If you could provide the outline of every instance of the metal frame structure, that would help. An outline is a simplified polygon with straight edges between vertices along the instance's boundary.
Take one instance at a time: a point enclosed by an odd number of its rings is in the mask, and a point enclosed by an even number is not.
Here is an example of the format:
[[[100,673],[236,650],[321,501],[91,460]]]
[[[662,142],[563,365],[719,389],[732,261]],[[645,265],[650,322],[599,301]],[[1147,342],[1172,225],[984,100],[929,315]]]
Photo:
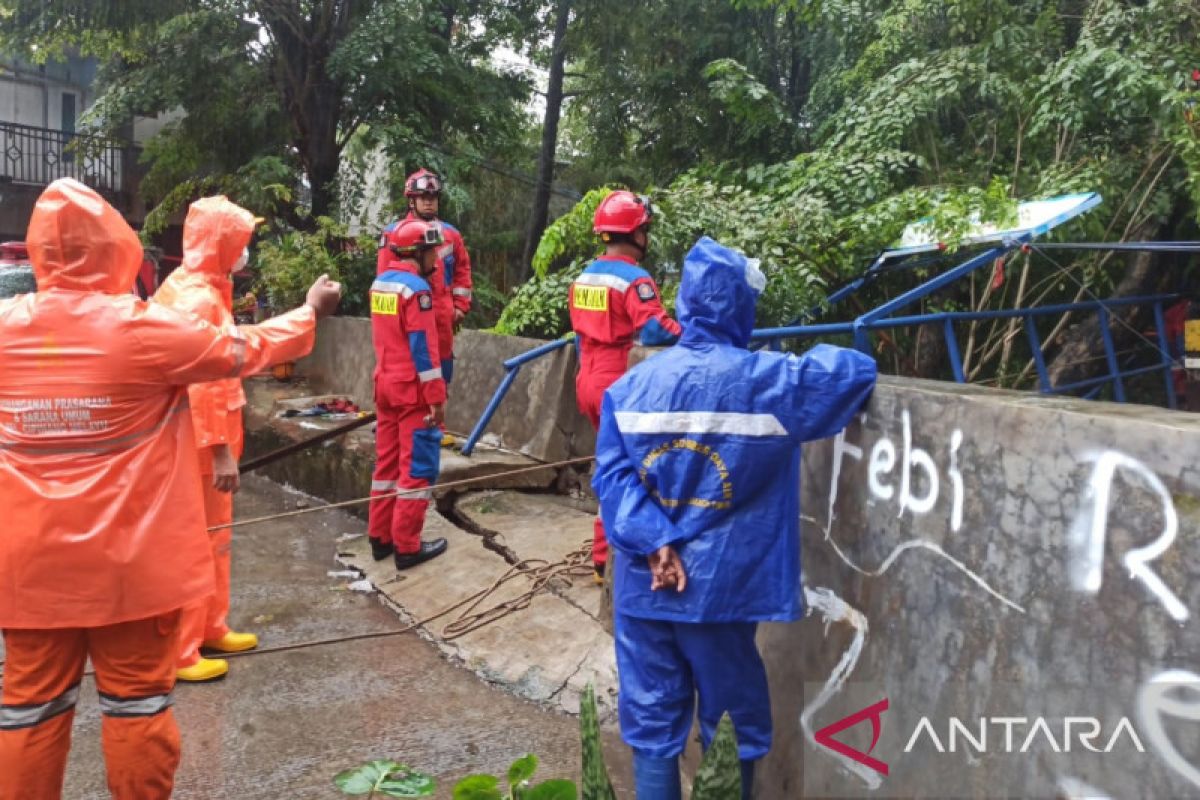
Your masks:
[[[861,275],[830,293],[824,305],[810,310],[792,325],[754,330],[751,339],[759,345],[780,350],[783,339],[804,339],[835,335],[851,335],[857,349],[871,354],[871,332],[894,328],[941,323],[955,381],[967,383],[954,325],[958,322],[1021,318],[1037,372],[1040,393],[1060,394],[1087,389],[1089,398],[1111,385],[1115,401],[1126,402],[1125,379],[1150,372],[1162,371],[1169,407],[1178,407],[1171,371],[1176,365],[1167,345],[1164,305],[1180,299],[1178,294],[1160,294],[1011,309],[898,315],[902,310],[1013,251],[1025,248],[1055,227],[1097,206],[1102,198],[1095,192],[1054,199],[1062,210],[1018,228],[984,233],[966,240],[964,244],[986,248],[953,267],[852,320],[832,323],[809,323],[825,311],[890,272],[930,265],[945,258],[945,247],[934,240],[883,251]],[[1059,386],[1052,386],[1036,324],[1036,317],[1080,312],[1100,314],[1107,373],[1095,378]],[[1153,305],[1159,361],[1151,365],[1123,370],[1110,328],[1112,308]],[[503,362],[507,373],[464,445],[464,456],[471,453],[524,364],[571,344],[571,339],[558,339]],[[1126,243],[1042,244],[1037,249],[1200,252],[1200,242],[1130,242]]]

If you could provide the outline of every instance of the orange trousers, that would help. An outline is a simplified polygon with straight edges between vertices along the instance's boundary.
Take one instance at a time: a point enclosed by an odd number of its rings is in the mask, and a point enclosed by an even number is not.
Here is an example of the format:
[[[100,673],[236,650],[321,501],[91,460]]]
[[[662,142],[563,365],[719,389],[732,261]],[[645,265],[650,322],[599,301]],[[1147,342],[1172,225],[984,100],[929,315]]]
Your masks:
[[[76,701],[88,657],[92,660],[102,716],[102,742],[109,790],[116,800],[156,800],[170,797],[180,757],[180,737],[171,706],[180,611],[157,617],[95,628],[35,629],[4,629],[6,653],[0,709],[0,800],[58,800],[61,796]]]
[[[214,562],[215,593],[204,600],[183,609],[181,624],[179,656],[177,666],[181,668],[193,665],[200,659],[200,646],[205,641],[221,639],[228,632],[227,617],[230,606],[230,585],[232,529],[225,527],[209,534]],[[206,519],[207,526],[229,525],[233,518],[233,494],[217,491],[212,485],[212,475],[203,476]]]

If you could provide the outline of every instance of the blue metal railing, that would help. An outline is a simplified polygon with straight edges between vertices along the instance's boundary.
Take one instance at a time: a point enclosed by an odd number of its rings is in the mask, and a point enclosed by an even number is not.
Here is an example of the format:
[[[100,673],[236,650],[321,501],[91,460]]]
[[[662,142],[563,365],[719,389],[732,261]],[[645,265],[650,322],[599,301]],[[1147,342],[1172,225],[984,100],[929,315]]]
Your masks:
[[[572,343],[572,339],[559,339],[545,344],[511,358],[502,363],[507,373],[474,427],[462,449],[462,453],[469,456],[483,434],[503,399],[515,381],[523,365],[560,349]]]
[[[965,312],[941,312],[864,321],[865,315],[851,322],[760,329],[753,332],[752,339],[769,342],[775,350],[783,339],[815,338],[822,335],[851,334],[865,343],[864,352],[870,352],[869,332],[883,329],[941,323],[951,367],[956,382],[967,383],[953,323],[1001,319],[1022,319],[1039,380],[1039,391],[1048,394],[1059,394],[1083,388],[1112,384],[1115,399],[1119,402],[1126,401],[1123,379],[1155,371],[1163,371],[1169,407],[1176,408],[1177,404],[1171,373],[1174,362],[1163,342],[1167,341],[1163,304],[1179,299],[1177,294],[1159,294],[1022,308]],[[1101,332],[1108,372],[1102,376],[1061,386],[1052,386],[1035,323],[1036,317],[1079,312],[1101,314]],[[1113,307],[1153,305],[1159,362],[1153,365],[1136,368],[1120,368],[1111,331],[1110,311]]]
[[[1172,375],[1173,360],[1164,344],[1167,340],[1163,305],[1178,299],[1176,294],[1158,294],[1034,307],[968,312],[943,312],[866,320],[864,315],[854,321],[757,329],[752,334],[752,340],[766,342],[772,349],[779,349],[783,339],[808,339],[831,335],[854,335],[857,346],[862,341],[862,349],[870,353],[869,332],[893,328],[942,323],[951,369],[957,383],[967,383],[954,323],[1003,319],[1022,319],[1037,374],[1040,393],[1061,394],[1087,388],[1099,389],[1111,384],[1115,401],[1126,402],[1124,379],[1156,371],[1162,371],[1169,408],[1177,408],[1177,402]],[[1065,313],[1099,313],[1101,318],[1101,332],[1108,371],[1104,375],[1064,385],[1052,386],[1036,324],[1036,317]],[[1111,330],[1109,309],[1137,305],[1153,305],[1159,362],[1149,366],[1126,368],[1120,366]],[[470,455],[524,365],[570,344],[572,340],[561,338],[504,361],[506,374],[468,438],[462,450],[464,455]]]
[[[1163,375],[1169,408],[1177,407],[1172,371],[1176,364],[1169,351],[1163,305],[1180,299],[1178,294],[1159,294],[1010,309],[891,316],[896,313],[1016,249],[1025,247],[1036,236],[1045,230],[1030,230],[996,242],[958,265],[849,321],[755,329],[751,339],[773,349],[780,350],[784,339],[806,339],[834,335],[851,335],[856,348],[868,354],[872,353],[871,332],[892,328],[931,324],[941,324],[954,381],[962,383],[968,382],[954,327],[955,323],[1003,319],[1021,319],[1037,374],[1040,393],[1061,394],[1088,388],[1089,399],[1106,386],[1111,386],[1115,401],[1126,402],[1125,379],[1159,370]],[[1098,313],[1107,372],[1101,376],[1063,385],[1053,386],[1042,350],[1042,342],[1035,323],[1038,317],[1070,313]],[[1153,306],[1158,362],[1148,366],[1125,368],[1120,365],[1111,329],[1113,308],[1149,305]],[[469,456],[517,376],[521,366],[570,344],[570,339],[553,341],[503,362],[507,373],[463,447],[464,454]],[[880,257],[861,275],[830,294],[824,306],[829,307],[855,293],[889,270],[927,264],[925,257],[904,264],[907,252],[893,251]],[[803,319],[814,318],[822,308],[813,308]],[[1128,243],[1131,249],[1153,243]],[[1188,252],[1197,250],[1194,242]]]

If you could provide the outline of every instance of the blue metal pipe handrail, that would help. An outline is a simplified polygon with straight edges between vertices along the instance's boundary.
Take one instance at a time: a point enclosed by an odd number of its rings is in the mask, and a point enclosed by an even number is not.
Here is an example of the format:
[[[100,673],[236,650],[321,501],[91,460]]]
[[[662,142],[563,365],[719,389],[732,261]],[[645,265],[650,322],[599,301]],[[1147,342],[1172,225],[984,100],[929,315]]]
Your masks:
[[[985,310],[970,312],[934,312],[929,314],[900,317],[893,317],[870,324],[871,328],[899,327],[937,322],[947,319],[955,321],[973,321],[1002,318],[1021,318],[1078,311],[1093,311],[1101,307],[1117,307],[1133,305],[1143,305],[1173,300],[1179,298],[1175,293],[1116,298],[1010,309]]]
[[[965,312],[941,312],[900,316],[891,315],[927,297],[938,290],[1020,248],[1057,225],[1097,205],[1101,200],[1097,193],[1060,198],[1073,201],[1075,205],[1022,230],[1001,232],[986,240],[989,246],[956,266],[849,321],[807,325],[801,324],[753,330],[751,339],[777,351],[786,338],[809,338],[825,335],[853,335],[855,348],[871,353],[870,331],[924,324],[941,324],[955,381],[968,382],[954,329],[955,322],[1003,319],[1022,319],[1042,393],[1061,393],[1095,385],[1092,395],[1105,385],[1112,385],[1115,399],[1125,401],[1124,378],[1156,371],[1163,373],[1169,407],[1175,408],[1177,402],[1171,373],[1175,363],[1168,350],[1163,304],[1179,297],[1171,293],[1024,308]],[[1036,323],[1036,317],[1075,312],[1099,313],[1108,375],[1058,387],[1051,384]],[[1118,360],[1111,329],[1110,308],[1152,304],[1160,359],[1156,365],[1123,371]],[[926,244],[885,251],[859,276],[831,292],[825,302],[800,317],[809,318],[854,293],[888,270],[902,268],[915,256],[922,264],[943,246]],[[504,361],[506,374],[464,446],[463,453],[469,455],[515,379],[521,366],[565,346],[569,340],[556,340]],[[1095,248],[1195,252],[1200,243],[1140,243],[1097,244]],[[1093,244],[1039,245],[1040,248],[1091,249]],[[969,243],[982,246],[983,239]]]
[[[868,331],[928,324],[941,324],[955,381],[961,383],[967,382],[957,341],[953,328],[954,323],[995,319],[1022,319],[1038,377],[1040,392],[1050,394],[1060,394],[1084,388],[1113,384],[1115,398],[1121,403],[1125,399],[1123,379],[1156,371],[1164,372],[1169,407],[1177,408],[1177,400],[1170,372],[1175,363],[1165,346],[1166,335],[1162,305],[1179,297],[1174,294],[1158,294],[1011,309],[932,313],[867,320],[865,315],[853,321],[756,329],[751,334],[751,340],[766,342],[776,350],[783,339],[799,339],[851,334],[860,337]],[[1105,342],[1105,356],[1109,370],[1107,375],[1061,386],[1051,384],[1035,323],[1035,317],[1071,312],[1097,312],[1102,315],[1101,334]],[[1121,369],[1117,363],[1107,312],[1109,308],[1153,304],[1161,363],[1132,370]],[[572,339],[559,339],[539,346],[504,361],[505,375],[462,448],[463,455],[470,455],[517,377],[522,366],[571,344]],[[894,300],[891,307],[901,307]]]
[[[505,396],[515,381],[523,365],[571,344],[572,339],[559,339],[542,345],[503,361],[506,374],[470,434],[462,450],[463,455],[470,456]]]

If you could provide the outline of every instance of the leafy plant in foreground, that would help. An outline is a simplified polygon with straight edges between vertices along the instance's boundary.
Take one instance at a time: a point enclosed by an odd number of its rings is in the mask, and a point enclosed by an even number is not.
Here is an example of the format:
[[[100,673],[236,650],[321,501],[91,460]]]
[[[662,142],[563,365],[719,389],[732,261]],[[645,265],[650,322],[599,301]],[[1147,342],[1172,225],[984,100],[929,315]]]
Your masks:
[[[507,794],[502,790],[500,779],[492,775],[480,774],[468,776],[454,786],[453,800],[577,800],[576,785],[570,780],[552,779],[533,785],[531,781],[537,769],[538,759],[534,754],[526,754],[512,763],[507,773]]]
[[[338,774],[334,779],[334,783],[344,793],[350,795],[367,795],[368,799],[379,796],[398,798],[412,798],[432,796],[436,787],[435,780],[430,776],[412,769],[406,765],[388,760],[375,760]]]

